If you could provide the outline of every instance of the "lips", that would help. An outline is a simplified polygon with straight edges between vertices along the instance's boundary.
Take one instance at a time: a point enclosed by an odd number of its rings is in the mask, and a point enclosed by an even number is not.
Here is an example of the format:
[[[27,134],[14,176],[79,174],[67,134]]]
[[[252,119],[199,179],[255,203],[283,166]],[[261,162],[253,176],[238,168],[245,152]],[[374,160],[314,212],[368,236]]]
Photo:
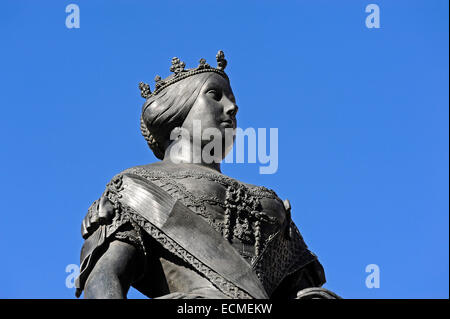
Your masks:
[[[222,121],[221,125],[226,126],[233,127],[233,123],[234,124],[232,120],[224,120],[226,121]]]
[[[233,124],[233,121],[231,120],[226,120],[222,121],[224,123],[228,123]]]

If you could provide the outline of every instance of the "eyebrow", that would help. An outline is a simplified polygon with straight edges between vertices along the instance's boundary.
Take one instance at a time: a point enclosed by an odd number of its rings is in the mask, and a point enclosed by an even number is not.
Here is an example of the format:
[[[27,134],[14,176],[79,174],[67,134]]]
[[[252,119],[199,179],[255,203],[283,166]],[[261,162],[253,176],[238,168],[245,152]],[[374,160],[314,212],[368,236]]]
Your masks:
[[[235,102],[236,102],[235,96],[234,95],[229,84],[226,84],[221,81],[217,80],[214,79],[206,84],[205,89],[207,91],[213,89],[220,89],[224,94],[227,90],[229,94],[225,94],[229,97],[232,97],[234,103]]]
[[[222,88],[223,90],[223,86],[220,82],[219,84],[219,81],[211,81],[207,83],[206,88],[208,89],[213,87],[216,88]]]

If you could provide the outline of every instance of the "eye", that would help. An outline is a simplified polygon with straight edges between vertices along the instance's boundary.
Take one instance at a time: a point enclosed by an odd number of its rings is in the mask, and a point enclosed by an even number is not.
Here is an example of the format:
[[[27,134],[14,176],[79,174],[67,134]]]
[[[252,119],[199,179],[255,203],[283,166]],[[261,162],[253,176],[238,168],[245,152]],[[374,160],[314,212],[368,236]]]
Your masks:
[[[207,94],[213,98],[214,100],[219,101],[221,100],[222,96],[221,91],[220,91],[216,89],[211,89],[207,91]]]

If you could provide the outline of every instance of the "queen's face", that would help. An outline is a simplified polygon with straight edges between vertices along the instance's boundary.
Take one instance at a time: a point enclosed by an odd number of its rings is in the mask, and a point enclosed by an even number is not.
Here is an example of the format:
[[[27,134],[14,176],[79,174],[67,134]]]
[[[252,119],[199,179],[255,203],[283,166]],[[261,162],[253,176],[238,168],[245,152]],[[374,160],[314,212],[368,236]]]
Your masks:
[[[206,134],[212,131],[219,132],[222,138],[223,154],[223,158],[231,150],[234,140],[234,135],[237,123],[236,119],[236,115],[238,108],[231,88],[227,80],[215,73],[211,73],[210,77],[206,81],[201,89],[197,98],[182,126],[185,129],[193,136],[195,125],[201,124],[202,140],[202,146],[211,141],[213,137]],[[196,131],[200,128],[195,127]],[[230,139],[230,133],[232,136],[231,141]]]

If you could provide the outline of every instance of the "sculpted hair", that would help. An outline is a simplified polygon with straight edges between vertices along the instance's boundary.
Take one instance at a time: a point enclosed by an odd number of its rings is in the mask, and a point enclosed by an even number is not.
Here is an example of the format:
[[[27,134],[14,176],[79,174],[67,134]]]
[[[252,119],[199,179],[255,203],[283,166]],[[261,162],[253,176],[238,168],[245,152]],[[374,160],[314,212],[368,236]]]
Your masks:
[[[195,102],[204,84],[212,74],[208,72],[194,75],[175,83],[167,87],[156,95],[147,99],[142,108],[141,121],[141,132],[156,157],[162,160],[164,157],[165,149],[169,144],[170,134],[173,129],[182,125]]]

